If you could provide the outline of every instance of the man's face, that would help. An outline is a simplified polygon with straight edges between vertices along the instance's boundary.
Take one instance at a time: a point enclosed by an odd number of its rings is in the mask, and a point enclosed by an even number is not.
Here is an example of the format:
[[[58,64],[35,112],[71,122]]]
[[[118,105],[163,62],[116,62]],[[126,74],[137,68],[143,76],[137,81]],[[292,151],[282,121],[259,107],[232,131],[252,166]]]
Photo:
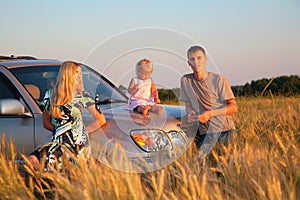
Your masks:
[[[205,68],[206,66],[207,58],[203,52],[199,50],[189,54],[188,57],[188,62],[189,66],[191,66],[194,72],[199,72]]]

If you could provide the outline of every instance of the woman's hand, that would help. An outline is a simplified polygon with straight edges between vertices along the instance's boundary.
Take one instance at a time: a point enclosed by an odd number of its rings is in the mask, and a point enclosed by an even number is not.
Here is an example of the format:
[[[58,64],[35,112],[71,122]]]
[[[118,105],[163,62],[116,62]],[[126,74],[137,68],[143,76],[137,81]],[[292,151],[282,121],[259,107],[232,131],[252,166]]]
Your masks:
[[[105,124],[106,124],[106,120],[104,114],[97,111],[95,107],[96,106],[90,105],[92,106],[87,107],[88,111],[91,113],[95,120],[91,123],[86,126],[86,129],[87,127],[89,133],[90,133],[96,130]]]
[[[102,126],[106,124],[106,119],[103,113],[97,112],[96,114],[96,118],[98,122],[99,125]]]

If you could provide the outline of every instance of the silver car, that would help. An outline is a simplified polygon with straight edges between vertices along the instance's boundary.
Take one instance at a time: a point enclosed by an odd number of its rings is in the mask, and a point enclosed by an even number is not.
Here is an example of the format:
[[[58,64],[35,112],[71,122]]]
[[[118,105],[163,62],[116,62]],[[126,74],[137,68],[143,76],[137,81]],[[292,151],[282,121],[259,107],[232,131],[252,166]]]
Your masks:
[[[127,110],[128,97],[123,93],[112,83],[105,77],[86,65],[82,64],[83,82],[84,88],[92,98],[100,97],[96,106],[99,106],[107,119],[107,124],[93,131],[90,135],[92,147],[92,155],[101,162],[115,169],[133,172],[142,172],[155,170],[164,167],[172,162],[182,154],[191,140],[187,133],[180,128],[180,118],[186,114],[182,106],[163,105],[164,111],[162,115],[151,113],[147,116]],[[46,60],[30,58],[8,58],[0,57],[0,131],[5,137],[5,141],[13,141],[18,152],[27,154],[31,152],[39,146],[51,140],[51,133],[43,128],[42,117],[43,108],[42,101],[46,92],[55,80],[62,61],[52,60]],[[88,112],[83,112],[84,124],[89,125],[93,119]]]

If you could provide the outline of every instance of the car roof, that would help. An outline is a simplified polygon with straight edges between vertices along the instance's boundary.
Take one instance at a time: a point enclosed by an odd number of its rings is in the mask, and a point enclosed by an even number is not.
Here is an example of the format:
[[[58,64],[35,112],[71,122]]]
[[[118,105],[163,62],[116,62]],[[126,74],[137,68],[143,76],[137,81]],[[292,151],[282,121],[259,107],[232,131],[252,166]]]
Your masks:
[[[10,60],[0,61],[0,65],[4,66],[9,69],[22,67],[31,66],[35,66],[52,65],[60,65],[64,62],[63,61],[47,59],[36,59],[32,60],[22,59],[12,59],[14,60]]]

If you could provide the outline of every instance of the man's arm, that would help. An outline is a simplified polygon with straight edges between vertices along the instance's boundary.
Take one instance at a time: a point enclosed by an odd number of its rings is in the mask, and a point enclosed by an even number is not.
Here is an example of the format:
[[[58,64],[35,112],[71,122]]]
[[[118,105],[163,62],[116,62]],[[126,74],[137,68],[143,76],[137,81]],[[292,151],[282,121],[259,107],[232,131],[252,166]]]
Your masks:
[[[222,108],[211,110],[206,111],[200,114],[199,117],[199,121],[202,123],[204,123],[208,121],[211,117],[215,116],[228,115],[236,113],[238,109],[237,104],[235,100],[236,99],[228,99],[230,100],[226,100],[227,105]]]
[[[187,122],[192,122],[199,119],[197,118],[199,117],[197,117],[195,112],[192,107],[192,103],[190,102],[185,102],[185,108],[187,116]]]
[[[194,112],[195,115],[195,112],[193,110],[192,105],[190,102],[185,102],[185,108],[187,115],[192,114],[190,113]]]

